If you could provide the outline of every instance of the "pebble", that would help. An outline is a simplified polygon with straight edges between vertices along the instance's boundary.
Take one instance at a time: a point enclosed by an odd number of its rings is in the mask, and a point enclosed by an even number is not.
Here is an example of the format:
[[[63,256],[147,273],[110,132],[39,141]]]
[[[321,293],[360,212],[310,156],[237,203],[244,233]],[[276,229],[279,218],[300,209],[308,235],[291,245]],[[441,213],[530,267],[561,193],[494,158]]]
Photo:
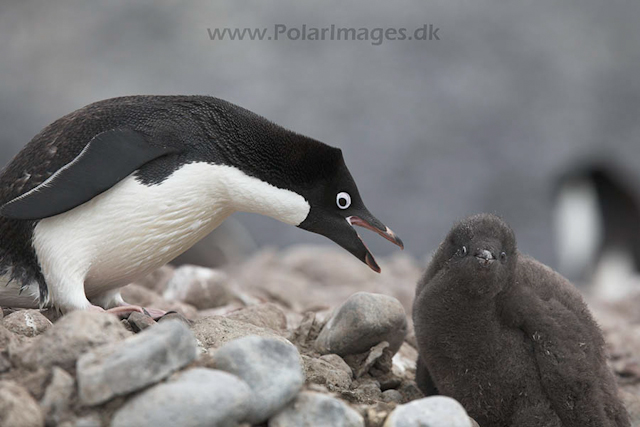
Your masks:
[[[232,312],[226,315],[227,318],[238,320],[255,325],[255,326],[264,327],[280,332],[286,331],[287,327],[287,319],[285,313],[276,305],[272,303],[265,303],[251,306],[238,310]]]
[[[12,381],[0,381],[0,425],[10,427],[40,427],[44,426],[44,418],[40,408],[34,399],[23,387]]]
[[[300,390],[304,382],[304,377],[300,361],[301,357],[295,346],[281,340],[256,336],[247,336],[233,341],[220,348],[213,356],[216,368],[228,372],[237,376],[247,383],[253,392],[247,421],[253,424],[258,424],[265,421],[292,400]]]
[[[71,424],[72,427],[102,427],[102,423],[99,416],[95,414],[89,415],[76,419],[74,424]]]
[[[152,290],[161,294],[163,293],[174,274],[175,268],[170,265],[166,265],[161,267],[143,278],[135,282],[137,286],[138,285]]]
[[[352,382],[352,375],[350,367],[348,372],[338,369],[333,365],[325,360],[319,358],[315,358],[303,355],[306,381],[310,383],[326,385],[329,390],[342,389],[349,388]]]
[[[390,389],[383,392],[382,393],[382,398],[384,402],[393,403],[402,403],[403,399],[402,394],[398,391],[394,389]]]
[[[198,427],[202,426],[235,427],[246,417],[252,392],[248,385],[238,378],[225,372],[202,368],[196,368],[187,371],[174,380],[154,386],[130,400],[116,412],[111,425],[113,427],[149,426],[160,427]]]
[[[328,395],[312,392],[305,391],[300,393],[293,402],[280,412],[269,420],[268,427],[365,427],[364,418],[355,410],[342,401]]]
[[[168,312],[163,316],[156,321],[160,323],[173,320],[179,321],[190,327],[191,326],[193,322],[180,313],[173,311],[169,311],[171,312]]]
[[[221,271],[211,269],[192,265],[185,265],[176,269],[173,276],[166,286],[166,288],[163,293],[163,298],[169,301],[174,300],[181,301],[194,306],[199,310],[202,310],[226,305],[234,299],[234,294],[229,285],[229,278],[227,274]]]
[[[156,324],[156,322],[149,316],[142,313],[136,312],[132,312],[127,319],[128,322],[134,332],[139,332],[147,328]]]
[[[416,400],[406,404],[398,406],[389,416],[385,422],[384,427],[472,427],[472,421],[460,403],[453,399],[445,396],[434,396]]]
[[[214,350],[229,342],[239,338],[251,335],[280,339],[284,342],[288,342],[273,330],[256,326],[242,321],[220,316],[210,316],[197,319],[192,326],[192,330],[204,349],[207,350]]]
[[[349,297],[332,315],[318,336],[315,347],[321,354],[334,353],[342,356],[367,352],[372,347],[384,341],[388,342],[392,355],[400,348],[406,334],[407,328],[406,314],[402,305],[397,299],[386,295],[363,292],[358,292]]]
[[[16,355],[25,367],[35,369],[39,367],[46,368],[56,365],[70,372],[74,372],[76,359],[83,353],[92,348],[119,341],[131,335],[116,317],[111,314],[78,310],[65,315],[50,328],[40,335],[29,345],[22,348],[20,354]]]
[[[375,346],[371,348],[371,349],[363,360],[359,363],[355,363],[354,359],[354,375],[356,379],[361,377],[365,374],[381,359],[384,354],[385,350],[389,348],[389,342],[383,341]]]
[[[77,363],[78,393],[82,403],[89,406],[96,405],[107,401],[116,396],[127,394],[160,381],[179,369],[191,363],[196,357],[196,341],[190,330],[181,322],[173,320],[161,323],[121,342],[97,348],[81,356]]]
[[[52,372],[51,380],[45,391],[42,399],[40,405],[43,411],[48,425],[60,425],[63,418],[68,415],[68,409],[70,400],[75,388],[75,380],[71,375],[61,368],[54,366]]]
[[[52,326],[52,323],[38,310],[20,310],[7,315],[2,321],[3,326],[13,333],[28,337],[33,337],[39,335]]]
[[[0,350],[5,350],[9,348],[11,344],[17,341],[15,334],[10,331],[0,322]]]
[[[397,353],[392,357],[392,370],[395,375],[400,376],[405,376],[415,377],[416,366],[416,362],[418,358],[418,353],[416,349],[406,342],[404,342]]]

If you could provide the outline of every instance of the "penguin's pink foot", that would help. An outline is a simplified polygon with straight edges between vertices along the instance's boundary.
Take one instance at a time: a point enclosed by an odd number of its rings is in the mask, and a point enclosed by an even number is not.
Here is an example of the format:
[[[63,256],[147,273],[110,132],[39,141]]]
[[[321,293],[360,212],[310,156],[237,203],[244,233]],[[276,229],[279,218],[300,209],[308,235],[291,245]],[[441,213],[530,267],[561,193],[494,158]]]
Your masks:
[[[160,318],[166,314],[166,311],[161,310],[152,308],[146,308],[134,305],[124,305],[116,307],[106,310],[98,306],[93,305],[88,308],[91,310],[110,313],[115,315],[121,318],[126,318],[133,312],[138,312],[149,316],[153,319],[156,320]]]

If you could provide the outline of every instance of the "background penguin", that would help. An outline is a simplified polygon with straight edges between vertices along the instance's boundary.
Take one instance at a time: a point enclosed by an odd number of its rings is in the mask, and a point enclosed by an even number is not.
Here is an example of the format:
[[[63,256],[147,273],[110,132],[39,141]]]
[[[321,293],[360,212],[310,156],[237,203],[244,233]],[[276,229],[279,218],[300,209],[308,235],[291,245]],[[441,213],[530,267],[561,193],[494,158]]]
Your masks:
[[[64,311],[102,307],[121,313],[141,309],[124,304],[118,289],[175,258],[213,230],[235,210],[259,213],[330,238],[376,271],[380,270],[373,257],[352,227],[358,225],[371,229],[401,247],[402,241],[368,211],[345,164],[340,150],[282,128],[251,112],[219,99],[202,96],[130,96],[97,102],[61,118],[45,128],[13,159],[0,176],[0,277],[0,305],[31,306],[36,296],[41,304],[51,304]]]
[[[518,253],[514,233],[501,219],[493,215],[483,214],[468,218],[454,226],[436,252],[424,276],[418,284],[413,310],[413,316],[419,353],[416,381],[425,394],[438,393],[456,398],[482,427],[515,427],[540,426],[587,427],[629,426],[628,415],[618,399],[614,379],[606,364],[602,334],[577,290],[561,276],[533,259]]]
[[[638,180],[629,173],[625,173],[614,161],[584,161],[577,166],[570,168],[556,179],[556,186],[554,190],[555,208],[555,231],[559,261],[559,271],[570,279],[576,281],[594,281],[595,291],[600,296],[614,298],[624,296],[633,286],[631,275],[640,273],[640,192],[637,187]],[[625,287],[625,282],[631,286]]]

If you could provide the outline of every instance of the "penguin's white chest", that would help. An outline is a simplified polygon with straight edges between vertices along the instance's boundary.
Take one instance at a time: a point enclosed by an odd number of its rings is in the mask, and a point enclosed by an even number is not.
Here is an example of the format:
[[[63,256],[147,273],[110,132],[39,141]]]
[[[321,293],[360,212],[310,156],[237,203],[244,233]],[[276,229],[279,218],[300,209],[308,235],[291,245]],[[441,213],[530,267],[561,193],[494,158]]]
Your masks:
[[[203,163],[192,163],[183,166],[160,184],[148,186],[139,182],[131,175],[104,193],[68,212],[40,221],[35,228],[33,242],[47,285],[64,288],[71,282],[83,281],[87,298],[127,284],[165,264],[189,248],[213,230],[233,212],[239,210],[265,214],[296,225],[303,221],[309,211],[309,205],[302,197],[290,191],[277,188],[250,176],[233,167]]]
[[[130,176],[109,190],[86,203],[68,212],[40,221],[34,231],[34,244],[45,278],[51,277],[54,283],[83,277],[87,297],[106,289],[121,286],[169,261],[190,247],[220,224],[233,210],[223,185],[210,170],[211,165],[196,163],[184,166],[159,185],[146,186]],[[201,179],[205,172],[210,179]]]

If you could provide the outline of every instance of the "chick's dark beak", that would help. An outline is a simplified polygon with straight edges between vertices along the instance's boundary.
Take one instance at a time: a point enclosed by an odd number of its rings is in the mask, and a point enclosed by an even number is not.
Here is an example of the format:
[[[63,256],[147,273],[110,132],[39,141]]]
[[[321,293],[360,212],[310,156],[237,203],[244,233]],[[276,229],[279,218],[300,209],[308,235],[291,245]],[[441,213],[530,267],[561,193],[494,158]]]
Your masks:
[[[481,264],[486,265],[490,264],[491,263],[496,259],[492,252],[486,249],[481,249],[483,250],[478,250],[478,251],[475,256],[479,260]]]

